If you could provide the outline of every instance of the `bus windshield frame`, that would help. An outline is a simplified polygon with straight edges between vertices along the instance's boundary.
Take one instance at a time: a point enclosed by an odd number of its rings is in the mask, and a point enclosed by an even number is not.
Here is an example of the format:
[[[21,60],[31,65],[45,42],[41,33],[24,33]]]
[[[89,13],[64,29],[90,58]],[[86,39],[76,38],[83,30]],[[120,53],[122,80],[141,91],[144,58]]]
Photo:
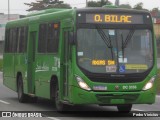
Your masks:
[[[90,23],[82,22],[82,19],[77,21],[77,32],[76,45],[77,53],[76,51],[77,57],[77,64],[81,70],[82,70],[88,73],[95,74],[135,74],[144,73],[151,70],[153,68],[154,64],[154,44],[153,25],[151,20],[148,20],[142,19],[147,23],[143,24],[124,24],[117,23],[119,24],[112,23],[108,23],[108,24],[103,22],[101,23],[92,23],[94,22]],[[120,38],[116,38],[116,42],[120,41],[125,42],[125,41],[129,35],[130,37],[127,42],[130,42],[130,39],[132,39],[132,38],[131,33],[134,36],[135,31],[137,34],[137,30],[141,31],[145,30],[150,32],[151,45],[152,49],[151,53],[152,55],[150,58],[152,59],[152,63],[149,67],[144,64],[137,64],[131,65],[133,64],[128,64],[128,66],[121,65],[119,62],[118,52],[117,53],[116,59],[113,59],[114,48],[113,47],[110,41],[112,36],[110,36],[108,32],[108,34],[104,34],[103,31],[104,29],[108,29],[108,30],[112,31],[110,34],[114,34],[112,32],[115,31],[120,30],[125,31],[123,30],[128,30],[128,36],[125,36],[122,34],[118,37]],[[111,63],[112,61],[114,66],[116,62],[116,68],[110,67],[104,69],[115,69],[108,72],[92,72],[86,69],[79,64],[79,61],[84,61],[79,59],[79,56],[82,56],[84,53],[83,54],[81,50],[78,50],[78,31],[82,29],[84,30],[87,29],[97,30],[97,26],[101,26],[102,27],[98,29],[102,29],[101,31],[103,35],[99,35],[101,36],[101,39],[104,39],[102,38],[103,36],[105,40],[104,43],[108,41],[108,48],[111,50],[107,52],[110,52],[112,57],[109,60]],[[92,59],[91,61],[90,59],[90,64],[92,64],[96,69],[96,66],[100,67],[101,66],[102,68],[102,63],[104,66],[104,62],[103,59]],[[122,60],[126,61],[127,58],[124,57],[125,51],[124,44],[123,46],[121,42],[122,47],[121,52],[122,56]],[[129,69],[136,69],[136,71],[130,70],[130,72],[126,72],[126,68]],[[144,14],[146,15],[141,15],[143,16],[150,17],[150,15]],[[139,70],[140,68],[140,67],[144,70]],[[80,16],[80,14],[80,13],[76,15],[79,16]],[[121,67],[123,72],[120,71]],[[81,14],[83,17],[84,15],[85,14]],[[106,36],[108,39],[108,40],[105,38]],[[115,35],[116,33],[116,32],[114,33]],[[127,45],[126,46],[127,48]],[[106,64],[106,61],[105,62]]]

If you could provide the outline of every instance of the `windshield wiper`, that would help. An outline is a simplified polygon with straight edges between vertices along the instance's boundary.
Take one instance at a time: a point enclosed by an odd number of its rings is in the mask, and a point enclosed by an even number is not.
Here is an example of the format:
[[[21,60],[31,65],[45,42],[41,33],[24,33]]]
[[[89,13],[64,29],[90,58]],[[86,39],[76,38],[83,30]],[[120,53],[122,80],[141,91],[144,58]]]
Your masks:
[[[123,62],[124,60],[124,47],[123,46],[124,42],[123,38],[123,34],[121,34],[122,46],[122,52]]]
[[[128,44],[128,43],[131,39],[132,38],[135,31],[136,30],[130,30],[128,35],[127,36],[125,41],[124,42],[123,34],[121,34],[122,46],[122,51],[123,61],[124,59],[124,50]]]
[[[113,61],[113,49],[111,48],[113,48],[112,44],[109,33],[108,36],[108,38],[106,35],[104,31],[102,30],[104,29],[99,28],[101,27],[97,25],[96,28],[99,34],[104,42],[107,46],[109,49],[110,47],[112,58]]]
[[[125,41],[123,41],[125,42],[121,44],[123,44],[122,47],[124,49],[125,49],[128,43],[131,39],[135,31],[136,30],[130,30],[128,35],[127,36]]]

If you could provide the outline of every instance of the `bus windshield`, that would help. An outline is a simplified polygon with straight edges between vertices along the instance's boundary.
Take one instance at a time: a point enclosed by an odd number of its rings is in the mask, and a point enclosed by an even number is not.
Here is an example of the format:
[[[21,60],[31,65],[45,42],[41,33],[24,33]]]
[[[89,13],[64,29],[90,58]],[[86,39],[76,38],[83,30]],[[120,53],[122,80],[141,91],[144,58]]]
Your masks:
[[[117,74],[123,73],[121,74],[130,73],[139,73],[144,72],[153,66],[153,49],[152,32],[148,29],[112,29],[96,28],[92,29],[86,28],[79,28],[77,31],[77,61],[79,66],[85,70],[86,70],[92,73],[113,73]]]

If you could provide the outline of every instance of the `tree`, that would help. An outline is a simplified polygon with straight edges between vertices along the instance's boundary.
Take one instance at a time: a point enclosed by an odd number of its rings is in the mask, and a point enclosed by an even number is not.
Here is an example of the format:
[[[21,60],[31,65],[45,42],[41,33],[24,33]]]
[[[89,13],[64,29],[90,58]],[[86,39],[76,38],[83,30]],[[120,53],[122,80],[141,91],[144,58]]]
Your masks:
[[[89,1],[88,3],[88,7],[101,7],[105,5],[109,5],[112,4],[109,0],[101,0],[99,1]]]
[[[135,9],[139,10],[143,10],[150,11],[147,9],[143,8],[143,3],[141,2],[139,3],[138,3],[132,8]]]
[[[154,8],[150,11],[153,18],[154,16],[155,18],[160,17],[160,11],[158,7],[156,8]]]
[[[29,6],[30,7],[27,11],[43,10],[45,9],[54,8],[70,8],[72,7],[68,4],[64,4],[63,1],[57,0],[35,0],[38,2],[24,3],[24,4]]]
[[[68,9],[72,8],[69,4],[65,4],[63,3],[61,4],[57,4],[53,6],[49,7],[52,8],[54,7],[55,8],[68,8],[66,9],[70,8]]]
[[[132,7],[128,4],[121,4],[120,6],[119,4],[119,8],[124,8],[131,9]]]
[[[159,10],[159,8],[157,7],[155,8],[153,8],[152,11],[154,11],[158,12]]]
[[[88,3],[88,7],[100,7],[100,3],[99,5],[96,1],[89,1]]]
[[[143,3],[141,2],[139,3],[138,3],[132,8],[134,9],[143,10]]]

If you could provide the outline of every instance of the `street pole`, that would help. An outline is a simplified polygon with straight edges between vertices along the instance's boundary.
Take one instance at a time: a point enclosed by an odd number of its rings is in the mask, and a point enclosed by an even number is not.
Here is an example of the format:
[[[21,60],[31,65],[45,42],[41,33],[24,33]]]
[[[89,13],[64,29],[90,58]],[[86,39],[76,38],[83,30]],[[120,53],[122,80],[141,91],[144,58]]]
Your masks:
[[[8,0],[8,22],[10,19],[10,1]]]
[[[100,4],[102,8],[102,0],[100,1],[101,3]]]
[[[86,0],[86,7],[88,7],[88,0]]]

